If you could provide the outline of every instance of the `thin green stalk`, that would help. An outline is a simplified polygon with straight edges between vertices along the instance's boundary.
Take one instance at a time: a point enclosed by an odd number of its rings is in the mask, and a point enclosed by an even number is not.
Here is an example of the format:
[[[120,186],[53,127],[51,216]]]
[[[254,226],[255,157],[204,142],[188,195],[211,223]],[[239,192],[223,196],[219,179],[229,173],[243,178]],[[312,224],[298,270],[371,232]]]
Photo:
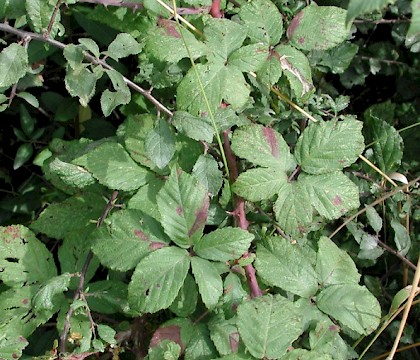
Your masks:
[[[204,99],[208,112],[215,134],[219,148],[221,153],[222,159],[227,177],[228,179],[230,176],[230,174],[226,156],[221,138],[216,124],[213,112],[211,108],[202,82],[197,69],[194,62],[192,55],[188,46],[185,40],[181,27],[177,13],[175,0],[172,0],[173,7],[175,20],[176,20],[182,40],[186,49],[191,63],[200,87],[200,90]]]

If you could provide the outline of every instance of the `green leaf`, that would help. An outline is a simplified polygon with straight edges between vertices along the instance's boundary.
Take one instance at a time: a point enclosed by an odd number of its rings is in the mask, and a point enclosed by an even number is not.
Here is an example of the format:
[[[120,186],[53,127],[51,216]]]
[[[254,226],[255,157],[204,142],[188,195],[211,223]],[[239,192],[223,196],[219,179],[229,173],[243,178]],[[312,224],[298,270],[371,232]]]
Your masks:
[[[245,80],[244,76],[240,70],[233,66],[229,66],[225,68],[225,79],[222,96],[226,103],[230,104],[233,109],[239,109],[246,105],[249,99],[249,95],[251,91],[249,84]]]
[[[323,235],[318,242],[318,248],[316,265],[315,269],[318,275],[319,282],[323,286],[343,284],[356,284],[360,281],[360,276],[354,263],[350,256],[345,251],[338,248],[336,244]]]
[[[207,40],[206,43],[209,49],[210,53],[208,57],[211,62],[215,61],[224,62],[227,60],[229,55],[234,51],[240,48],[246,36],[246,29],[241,25],[231,20],[220,18],[209,18],[206,26],[204,29],[204,35]]]
[[[79,38],[78,41],[86,50],[90,51],[95,58],[99,58],[100,56],[100,52],[99,47],[95,41],[89,38]]]
[[[162,228],[156,220],[138,210],[125,210],[113,214],[106,222],[107,226],[104,226],[93,231],[90,238],[93,243],[92,250],[99,259],[103,265],[115,270],[122,271],[126,271],[135,268],[141,259],[152,251],[169,245],[169,240],[164,233]]]
[[[350,27],[346,25],[346,21],[347,11],[341,8],[332,6],[318,6],[314,4],[306,7],[294,17],[287,30],[287,36],[293,46],[299,49],[308,51],[313,50],[326,50],[334,47],[346,40],[350,32]]]
[[[380,306],[376,298],[364,287],[354,284],[342,284],[330,286],[324,289],[317,295],[316,300],[318,308],[325,313],[334,318],[342,324],[361,335],[367,335],[374,331],[378,326],[380,322],[381,314]]]
[[[100,183],[112,189],[128,191],[135,190],[146,183],[146,179],[148,172],[146,169],[137,165],[120,144],[113,142],[105,142],[87,154],[87,161],[85,166]]]
[[[299,178],[299,180],[303,186],[307,189],[310,195],[312,205],[318,212],[322,216],[328,219],[336,219],[342,216],[349,211],[359,207],[359,194],[358,187],[345,175],[341,172],[332,172],[332,173],[317,175],[310,175],[302,174]]]
[[[142,45],[141,45],[135,40],[133,36],[127,33],[119,33],[115,39],[111,43],[108,47],[108,50],[104,53],[115,60],[140,53],[142,49]]]
[[[330,71],[334,74],[341,74],[349,67],[351,62],[359,50],[359,46],[348,41],[346,41],[331,49],[325,51],[319,50],[315,50],[311,52],[310,57],[311,63],[316,63],[317,67],[325,72]]]
[[[266,295],[243,303],[239,305],[237,311],[238,317],[237,324],[241,338],[245,344],[248,351],[256,358],[279,358],[285,354],[288,348],[299,336],[303,331],[303,327],[302,318],[293,303],[279,295]]]
[[[74,97],[79,97],[79,101],[82,106],[86,107],[90,100],[93,96],[95,92],[97,77],[96,75],[87,69],[84,65],[81,65],[75,69],[68,67],[67,68],[65,79],[65,86],[70,95]]]
[[[366,210],[366,214],[369,224],[377,234],[379,233],[382,228],[383,224],[382,218],[381,217],[378,213],[374,207],[365,205]]]
[[[179,132],[192,139],[199,141],[204,141],[210,143],[213,141],[214,133],[214,129],[211,123],[207,117],[194,116],[184,111],[176,111],[173,116],[172,123]]]
[[[216,347],[218,351],[221,355],[226,355],[234,353],[237,353],[240,339],[239,333],[236,324],[236,319],[235,317],[225,320],[223,316],[219,316],[214,318],[210,321],[208,325],[210,333],[211,338]]]
[[[211,340],[209,332],[206,324],[200,323],[202,324],[197,324],[194,328],[194,332],[192,337],[185,351],[185,360],[208,359],[215,359],[219,355]]]
[[[312,350],[310,351],[305,349],[297,348],[290,351],[284,356],[280,359],[285,360],[331,360],[333,359],[330,355],[316,351]],[[340,359],[336,358],[336,360]]]
[[[128,298],[131,309],[139,313],[153,313],[166,308],[172,304],[183,284],[190,265],[190,257],[186,250],[175,247],[166,247],[153,252],[140,261],[135,270],[128,288]]]
[[[381,10],[390,4],[395,3],[395,0],[372,0],[368,1],[360,0],[350,0],[348,4],[348,9],[346,19],[346,23],[350,23],[358,16],[371,13],[377,10]]]
[[[116,331],[108,325],[98,324],[97,327],[98,334],[100,338],[109,344],[114,345],[116,345],[115,334],[116,336]]]
[[[218,164],[214,158],[208,155],[201,155],[198,159],[193,168],[192,173],[200,182],[207,190],[212,196],[217,195],[217,194],[221,188],[223,179],[222,178],[223,175],[219,168]]]
[[[196,282],[203,302],[208,309],[213,309],[217,304],[219,299],[222,295],[223,291],[223,283],[221,277],[213,263],[205,259],[195,256],[191,258],[191,262],[192,272],[194,276]]]
[[[323,174],[341,170],[355,162],[364,149],[363,137],[361,133],[362,123],[351,118],[341,121],[333,121],[313,123],[308,126],[299,138],[296,145],[295,156],[298,163],[305,172],[312,174]]]
[[[412,52],[420,52],[419,46],[420,38],[420,0],[413,0],[411,3],[412,11],[412,15],[410,25],[406,35],[405,44],[406,47],[411,47]]]
[[[86,298],[88,305],[91,310],[99,313],[108,314],[122,313],[128,310],[127,292],[128,286],[124,282],[108,279],[106,280],[90,283],[89,282],[88,295]]]
[[[284,74],[288,80],[291,88],[296,98],[300,98],[309,93],[314,89],[311,72],[311,68],[308,59],[304,53],[289,45],[279,45],[275,47],[275,51],[280,55],[279,61]]]
[[[266,45],[275,45],[279,42],[283,32],[283,25],[282,16],[275,4],[268,0],[254,0],[241,6],[239,14],[240,18],[246,27],[247,31],[247,35],[253,43],[262,43]]]
[[[395,236],[394,235],[394,240],[397,246],[398,252],[399,253],[403,256],[407,254],[410,249],[411,245],[411,241],[410,236],[405,227],[396,220],[394,218],[391,222],[391,227],[393,228]]]
[[[257,165],[274,168],[280,171],[285,171],[293,169],[295,165],[292,155],[290,153],[289,147],[280,134],[274,129],[257,124],[254,124],[249,126],[243,127],[235,131],[232,140],[232,149],[236,155],[249,161]]]
[[[296,183],[287,183],[283,186],[281,188],[274,206],[274,210],[276,218],[282,230],[294,236],[307,233],[309,225],[312,221],[311,200],[310,196],[306,188],[299,181]]]
[[[0,337],[0,358],[6,360],[13,360],[21,358],[23,350],[29,343],[25,337],[21,336],[10,337],[3,333]]]
[[[188,58],[190,53],[193,60],[194,60],[206,54],[207,48],[202,42],[198,41],[192,33],[183,27],[179,28],[175,21],[162,18],[158,19],[158,29],[154,28],[146,37],[145,42],[145,51],[151,54],[158,60],[171,63],[176,63],[184,58]],[[187,50],[188,46],[189,53]]]
[[[30,137],[34,131],[36,121],[30,114],[25,106],[26,105],[21,104],[19,107],[20,117],[20,122],[22,131],[24,132],[27,137]]]
[[[90,226],[76,231],[70,232],[66,235],[62,244],[58,250],[58,258],[59,260],[61,273],[68,273],[72,274],[81,273],[86,259],[86,255],[90,250],[92,245],[89,236],[95,228],[94,226]],[[97,257],[93,256],[88,269],[84,277],[85,283],[89,282],[95,274],[100,265],[100,263]],[[72,291],[77,288],[79,281],[79,277],[75,276],[71,278],[69,287]]]
[[[302,297],[308,298],[314,295],[318,289],[317,275],[312,264],[308,259],[308,253],[304,251],[298,243],[292,244],[286,239],[279,237],[270,237],[258,245],[255,266],[259,277],[266,283],[271,286],[276,286]]]
[[[126,149],[129,153],[132,158],[138,163],[147,167],[151,168],[155,167],[153,163],[148,157],[146,153],[145,146],[145,140],[147,135],[153,128],[156,117],[151,115],[141,114],[143,115],[129,116],[126,121],[122,126],[124,130],[124,144]]]
[[[268,58],[269,54],[269,50],[267,45],[256,43],[258,44],[253,44],[244,46],[235,51],[229,56],[228,61],[229,67],[234,66],[243,72],[254,72],[259,70],[263,65]]]
[[[192,67],[186,74],[178,86],[177,91],[177,110],[187,111],[194,116],[202,116],[203,114],[207,115],[208,109],[199,81],[198,82],[196,70],[200,79],[206,95],[211,111],[214,112],[219,106],[221,102],[223,94],[223,90],[225,83],[226,69],[222,61],[216,63],[210,62],[206,64],[199,64],[195,65],[196,72]]]
[[[26,4],[27,17],[32,28],[38,33],[43,33],[47,31],[50,22],[53,15],[54,9],[54,5],[51,5],[49,1],[39,0],[26,0],[25,4]],[[54,37],[57,32],[60,19],[60,10],[55,15],[55,19],[51,31],[50,36]]]
[[[235,193],[244,198],[251,201],[258,201],[268,199],[278,193],[283,185],[287,183],[287,178],[286,174],[281,172],[276,169],[268,168],[257,168],[255,169],[251,169],[241,173],[231,188]]]
[[[202,186],[196,178],[174,167],[168,180],[158,194],[157,199],[158,208],[161,214],[161,221],[166,233],[177,245],[187,249],[201,238],[204,226],[208,215],[209,199],[206,189]]]
[[[71,68],[71,69],[75,70],[80,67],[84,59],[84,56],[82,47],[74,44],[67,44],[63,50],[63,54],[68,63],[68,64]]]
[[[68,198],[64,201],[59,203],[55,203],[48,206],[31,225],[32,230],[44,233],[49,237],[57,239],[62,239],[72,231],[77,232],[89,226],[92,222],[96,222],[101,215],[106,205],[106,203],[102,197],[93,193],[82,193]]]
[[[109,116],[116,107],[123,104],[128,104],[131,99],[131,94],[129,89],[127,85],[124,80],[123,76],[118,72],[114,70],[105,70],[105,71],[111,80],[114,88],[117,91],[113,92],[107,89],[102,93],[100,101],[101,103],[101,108],[103,112],[105,117]]]
[[[146,137],[145,145],[145,149],[148,156],[159,169],[162,169],[168,165],[174,154],[176,149],[175,146],[175,136],[172,129],[164,119],[158,119],[154,128]]]
[[[80,166],[75,165],[65,162],[61,161],[57,156],[54,160],[48,163],[48,168],[51,173],[57,175],[66,185],[77,188],[82,189],[86,187],[96,183],[95,178],[85,169]]]
[[[29,71],[28,58],[27,50],[23,46],[13,43],[12,44],[3,49],[0,54],[0,88],[2,87],[7,88],[15,84]]]
[[[237,259],[247,251],[254,237],[252,234],[239,228],[226,227],[224,228],[217,229],[205,235],[198,241],[194,247],[194,250],[198,256],[211,260],[224,262]]]
[[[52,255],[47,249],[43,243],[36,238],[32,231],[21,225],[11,225],[6,227],[0,227],[0,280],[5,284],[11,287],[17,286],[28,285],[46,281],[50,278],[56,276],[57,272]]]
[[[46,317],[50,317],[58,310],[57,308],[60,303],[59,299],[63,300],[63,292],[67,291],[70,283],[71,275],[68,273],[64,273],[64,274],[50,278],[42,284],[39,290],[35,294],[32,300],[34,310],[36,314],[41,314]]]
[[[13,165],[13,169],[16,170],[25,164],[32,157],[33,153],[33,147],[31,143],[25,143],[20,145],[16,153]]]
[[[151,174],[147,184],[141,187],[130,199],[128,203],[128,209],[136,209],[140,210],[144,213],[160,221],[160,214],[158,210],[157,201],[157,195],[160,190],[164,185],[164,181],[156,176]]]
[[[266,90],[270,91],[271,86],[277,83],[280,78],[282,74],[282,70],[279,59],[274,56],[270,56],[265,62],[257,73],[257,78],[263,85]]]
[[[187,317],[195,312],[197,304],[198,292],[197,284],[191,274],[187,274],[184,283],[175,299],[169,308],[175,314],[180,317]]]
[[[367,142],[373,142],[372,146],[375,163],[380,169],[386,173],[396,170],[401,163],[403,155],[403,140],[401,136],[394,127],[382,120],[371,114],[365,120],[365,130]]]
[[[319,357],[310,357],[314,360],[321,358],[322,353],[327,357],[324,359],[329,359],[344,360],[356,357],[356,354],[339,335],[340,327],[336,325],[328,318],[318,322],[315,328],[310,331],[309,336],[310,348],[312,349],[311,354],[316,351],[319,355]]]

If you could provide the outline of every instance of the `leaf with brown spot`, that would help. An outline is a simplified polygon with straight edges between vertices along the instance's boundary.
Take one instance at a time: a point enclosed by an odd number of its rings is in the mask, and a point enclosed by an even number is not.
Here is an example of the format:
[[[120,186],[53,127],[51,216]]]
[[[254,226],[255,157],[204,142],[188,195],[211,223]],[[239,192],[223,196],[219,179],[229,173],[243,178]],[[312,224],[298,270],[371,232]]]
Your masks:
[[[242,127],[235,131],[232,140],[232,149],[236,155],[249,161],[257,165],[273,168],[273,170],[285,171],[295,168],[295,163],[293,157],[290,153],[289,147],[281,135],[276,130],[257,124],[253,124],[253,125]]]
[[[201,238],[204,226],[208,216],[209,198],[207,191],[195,177],[180,170],[174,168],[165,184],[157,195],[157,202],[159,211],[161,214],[161,221],[166,234],[179,246],[185,248],[189,247]]]

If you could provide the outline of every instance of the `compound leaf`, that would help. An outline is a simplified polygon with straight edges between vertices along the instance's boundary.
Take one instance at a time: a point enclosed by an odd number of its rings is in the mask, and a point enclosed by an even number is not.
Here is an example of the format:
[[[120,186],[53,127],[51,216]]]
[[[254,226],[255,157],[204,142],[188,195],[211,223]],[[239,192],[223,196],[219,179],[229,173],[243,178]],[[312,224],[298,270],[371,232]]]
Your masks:
[[[183,284],[188,272],[190,265],[190,257],[186,250],[175,247],[166,247],[153,252],[140,261],[135,270],[128,288],[128,298],[131,309],[139,313],[153,313],[166,308],[172,304]]]
[[[361,15],[374,12],[376,10],[380,10],[386,7],[387,5],[395,3],[395,0],[372,0],[368,1],[362,0],[350,0],[348,4],[348,9],[346,19],[346,23],[352,22],[355,18]]]
[[[219,191],[222,185],[222,174],[216,161],[214,158],[208,155],[201,155],[198,159],[193,168],[192,173],[200,182],[207,190],[212,196],[216,195]]]

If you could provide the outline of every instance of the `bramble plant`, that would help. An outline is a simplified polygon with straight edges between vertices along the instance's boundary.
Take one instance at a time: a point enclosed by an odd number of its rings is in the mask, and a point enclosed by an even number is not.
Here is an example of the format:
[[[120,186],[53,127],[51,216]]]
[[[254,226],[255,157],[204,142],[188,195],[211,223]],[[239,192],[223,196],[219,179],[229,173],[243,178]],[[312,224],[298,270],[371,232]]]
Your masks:
[[[0,5],[0,30],[3,34],[0,56],[0,109],[5,123],[13,128],[10,157],[13,170],[1,167],[0,174],[8,194],[0,203],[0,359],[83,359],[87,357],[109,359],[351,359],[390,351],[389,358],[393,357],[400,342],[415,348],[420,341],[416,319],[419,270],[418,200],[419,165],[415,148],[419,136],[413,131],[419,123],[418,88],[410,87],[420,79],[420,0],[281,1],[149,0],[128,2],[117,0],[4,0]],[[359,89],[377,76],[392,77],[396,83],[395,95],[373,98]],[[392,41],[371,38],[378,26],[392,26]],[[15,173],[28,178],[14,189]],[[404,310],[399,323],[393,320]]]

